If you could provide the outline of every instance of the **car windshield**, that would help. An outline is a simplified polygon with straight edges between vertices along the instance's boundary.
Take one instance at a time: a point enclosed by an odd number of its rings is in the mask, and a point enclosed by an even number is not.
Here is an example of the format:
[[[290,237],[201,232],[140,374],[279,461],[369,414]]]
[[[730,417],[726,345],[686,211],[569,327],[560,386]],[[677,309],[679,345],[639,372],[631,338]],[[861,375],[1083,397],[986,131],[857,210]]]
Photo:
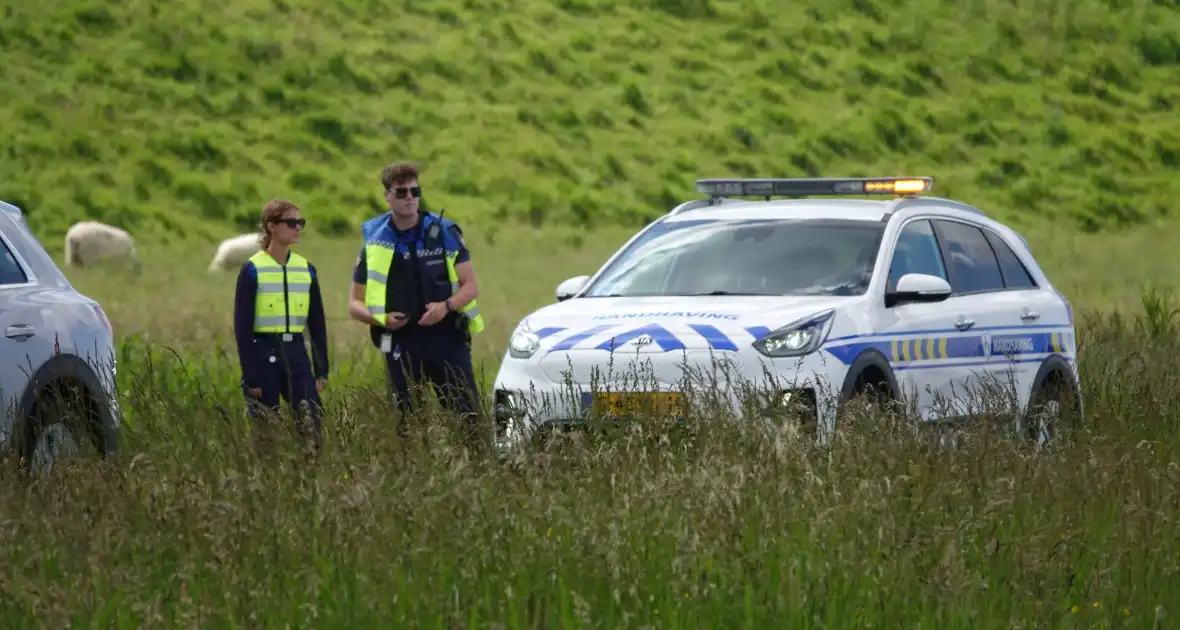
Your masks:
[[[719,295],[819,295],[846,296],[863,294],[867,289],[883,230],[883,224],[864,221],[819,220],[752,220],[738,221],[705,220],[661,223],[649,230],[609,265],[584,295],[590,297]]]

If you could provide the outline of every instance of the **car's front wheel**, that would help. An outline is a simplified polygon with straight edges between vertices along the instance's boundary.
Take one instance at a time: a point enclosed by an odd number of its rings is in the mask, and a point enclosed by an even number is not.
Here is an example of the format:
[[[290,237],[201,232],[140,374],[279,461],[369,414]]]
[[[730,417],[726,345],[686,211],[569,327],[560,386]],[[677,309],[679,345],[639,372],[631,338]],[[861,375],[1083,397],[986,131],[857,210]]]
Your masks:
[[[875,366],[871,366],[859,371],[844,395],[843,403],[848,410],[856,409],[860,414],[872,414],[884,416],[892,416],[900,411],[899,402],[889,378],[885,371]]]

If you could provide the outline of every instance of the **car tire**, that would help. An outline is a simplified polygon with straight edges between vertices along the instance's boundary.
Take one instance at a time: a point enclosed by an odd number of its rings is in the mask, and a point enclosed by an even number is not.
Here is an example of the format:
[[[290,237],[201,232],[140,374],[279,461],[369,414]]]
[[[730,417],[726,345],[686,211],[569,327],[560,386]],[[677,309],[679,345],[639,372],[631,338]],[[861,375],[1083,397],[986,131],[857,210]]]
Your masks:
[[[836,415],[836,426],[841,426],[847,416],[848,407],[862,401],[880,413],[889,414],[898,410],[897,384],[888,363],[884,356],[871,350],[860,355],[851,364],[841,390],[840,407]]]
[[[869,406],[880,412],[886,412],[892,409],[894,397],[887,381],[881,379],[879,375],[872,375],[863,373],[858,376],[849,400],[854,400],[858,398],[863,398]]]
[[[104,457],[113,454],[116,448],[116,440],[111,420],[109,404],[105,402],[98,380],[88,366],[79,359],[62,355],[43,366],[29,383],[21,403],[20,427],[16,433],[20,468],[24,474],[34,477],[40,476],[60,461],[74,458],[89,451]]]
[[[1025,411],[1018,420],[1016,434],[1017,439],[1028,442],[1039,448],[1058,442],[1064,432],[1072,428],[1080,413],[1079,394],[1076,384],[1070,375],[1071,371],[1063,359],[1051,357],[1041,367],[1034,382]]]

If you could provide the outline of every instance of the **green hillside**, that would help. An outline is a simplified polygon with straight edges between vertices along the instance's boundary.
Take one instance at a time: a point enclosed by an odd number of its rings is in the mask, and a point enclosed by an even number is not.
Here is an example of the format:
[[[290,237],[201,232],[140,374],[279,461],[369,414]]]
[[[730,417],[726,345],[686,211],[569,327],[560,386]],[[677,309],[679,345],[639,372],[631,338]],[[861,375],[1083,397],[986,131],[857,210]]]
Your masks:
[[[1180,210],[1180,12],[1176,0],[923,0],[901,3],[878,0],[641,0],[624,4],[602,0],[416,0],[392,1],[242,0],[232,3],[192,0],[4,0],[0,15],[0,130],[5,145],[0,167],[0,197],[23,205],[40,236],[54,237],[73,221],[89,216],[146,234],[166,227],[214,237],[251,225],[265,199],[284,195],[306,206],[320,230],[343,232],[380,209],[379,168],[393,159],[415,158],[426,168],[427,203],[471,223],[509,215],[535,223],[639,222],[692,195],[693,178],[707,176],[782,176],[910,173],[935,175],[937,194],[962,198],[1005,218],[1037,214],[1093,230],[1140,222]]]

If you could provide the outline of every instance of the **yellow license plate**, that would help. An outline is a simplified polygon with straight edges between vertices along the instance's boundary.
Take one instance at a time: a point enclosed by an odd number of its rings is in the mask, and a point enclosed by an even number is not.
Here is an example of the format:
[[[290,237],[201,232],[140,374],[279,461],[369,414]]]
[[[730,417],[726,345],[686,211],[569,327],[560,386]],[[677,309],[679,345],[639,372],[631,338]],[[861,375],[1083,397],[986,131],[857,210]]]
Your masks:
[[[665,392],[663,393],[608,393],[596,394],[593,400],[593,408],[610,415],[623,417],[634,416],[665,416],[670,415],[683,417],[687,415],[687,405],[683,394],[676,392]]]

